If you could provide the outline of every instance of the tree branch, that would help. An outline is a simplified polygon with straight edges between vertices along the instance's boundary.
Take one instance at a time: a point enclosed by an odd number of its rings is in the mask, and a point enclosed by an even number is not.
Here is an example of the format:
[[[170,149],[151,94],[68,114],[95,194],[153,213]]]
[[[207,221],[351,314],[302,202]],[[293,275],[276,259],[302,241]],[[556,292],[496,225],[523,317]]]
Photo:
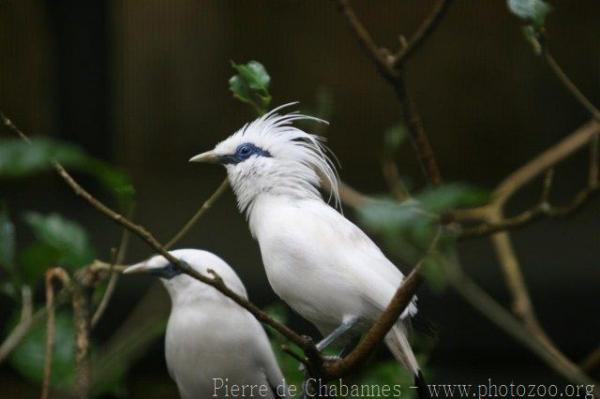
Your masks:
[[[78,398],[85,399],[89,397],[92,379],[91,375],[90,352],[90,341],[89,339],[91,327],[90,307],[91,291],[90,287],[83,284],[74,283],[72,292],[72,301],[75,336],[75,361],[76,365],[75,388]]]
[[[337,0],[338,8],[349,24],[359,43],[373,63],[380,74],[393,88],[400,102],[402,111],[412,143],[416,151],[423,172],[431,185],[439,185],[442,179],[429,139],[423,127],[420,116],[407,88],[404,76],[403,69],[394,64],[394,58],[387,49],[379,48],[366,28],[359,19],[347,0]]]
[[[465,228],[460,235],[461,239],[491,234],[496,232],[519,227],[528,223],[545,214],[549,216],[559,216],[563,213],[568,213],[570,207],[577,209],[598,190],[598,165],[595,141],[600,133],[600,123],[592,120],[577,129],[559,142],[532,159],[501,181],[491,195],[492,201],[483,207],[455,211],[452,216],[457,220],[463,222],[470,220],[483,220],[484,224],[469,228]],[[532,209],[514,217],[497,219],[497,214],[514,194],[538,176],[552,168],[588,143],[592,145],[590,158],[588,186],[575,196],[570,206],[568,204],[566,209],[555,209],[555,212],[548,212],[544,209],[538,210]],[[546,185],[543,190],[548,191]],[[496,218],[493,223],[492,218]]]
[[[533,207],[514,216],[502,219],[495,223],[486,222],[470,228],[464,228],[460,233],[460,239],[485,236],[506,230],[514,230],[525,226],[545,216],[552,218],[568,216],[580,210],[587,201],[596,195],[600,189],[600,184],[597,183],[592,186],[584,188],[573,197],[570,202],[562,206],[553,205],[546,201],[541,202]]]
[[[497,187],[492,195],[493,199],[497,204],[502,205],[518,190],[548,169],[560,162],[592,140],[594,136],[600,134],[600,123],[593,120],[583,125],[556,144],[549,148],[517,170],[504,179]]]
[[[71,280],[67,272],[61,268],[52,268],[47,271],[45,275],[46,297],[47,324],[46,335],[46,349],[42,388],[41,399],[47,399],[48,397],[51,380],[55,330],[55,300],[54,289],[51,281],[56,278],[61,281],[65,290],[70,292],[72,288]]]
[[[593,104],[574,83],[568,76],[552,55],[547,47],[545,38],[542,38],[541,42],[545,44],[542,46],[544,59],[550,68],[561,83],[572,96],[586,109],[597,122],[600,122],[600,110],[596,107]]]
[[[445,15],[452,1],[453,0],[438,0],[429,16],[424,20],[408,42],[399,52],[394,58],[392,62],[394,67],[400,67],[412,56],[418,51],[426,40],[433,32],[437,27]]]

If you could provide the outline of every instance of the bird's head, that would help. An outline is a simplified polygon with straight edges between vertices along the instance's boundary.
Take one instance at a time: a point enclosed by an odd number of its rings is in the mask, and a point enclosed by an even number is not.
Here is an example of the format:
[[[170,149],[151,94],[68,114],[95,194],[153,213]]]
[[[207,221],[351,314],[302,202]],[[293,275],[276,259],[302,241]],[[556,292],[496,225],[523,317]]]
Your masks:
[[[321,137],[307,133],[292,124],[299,120],[312,120],[323,123],[327,123],[317,118],[293,112],[279,115],[278,111],[292,103],[279,107],[244,126],[228,138],[216,145],[214,149],[195,156],[189,161],[223,164],[226,168],[229,179],[237,198],[240,209],[248,211],[255,199],[262,194],[285,195],[295,198],[321,198],[319,191],[323,182],[331,190],[330,198],[339,206],[338,183],[337,172]]]
[[[169,293],[174,303],[183,300],[193,300],[198,298],[217,297],[223,296],[217,290],[207,284],[203,283],[184,273],[174,264],[161,255],[156,255],[146,260],[128,267],[122,272],[126,274],[143,273],[159,277]],[[207,251],[192,249],[179,249],[170,251],[171,255],[184,262],[200,273],[210,276],[209,270],[213,271],[222,278],[225,284],[240,295],[246,296],[245,287],[237,275],[227,263],[217,256]]]

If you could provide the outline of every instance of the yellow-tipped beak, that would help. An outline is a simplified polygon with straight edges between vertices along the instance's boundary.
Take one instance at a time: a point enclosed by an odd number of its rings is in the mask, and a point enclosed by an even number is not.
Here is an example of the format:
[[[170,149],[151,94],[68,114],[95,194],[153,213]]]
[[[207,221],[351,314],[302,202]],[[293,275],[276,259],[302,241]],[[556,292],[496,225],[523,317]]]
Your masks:
[[[131,274],[144,273],[148,272],[148,268],[146,262],[142,262],[130,266],[125,269],[122,273],[125,274]]]
[[[190,159],[189,162],[194,162],[213,163],[217,163],[219,159],[218,155],[216,154],[212,151],[209,151],[202,153],[195,156]]]

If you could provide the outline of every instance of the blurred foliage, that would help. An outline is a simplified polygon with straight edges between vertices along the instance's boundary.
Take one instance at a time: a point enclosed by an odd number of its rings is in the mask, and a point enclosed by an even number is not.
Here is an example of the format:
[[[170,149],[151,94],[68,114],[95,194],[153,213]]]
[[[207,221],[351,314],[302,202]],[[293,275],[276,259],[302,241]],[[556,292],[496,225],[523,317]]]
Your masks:
[[[413,265],[422,259],[424,263],[424,273],[428,282],[434,290],[439,291],[445,287],[445,278],[438,258],[448,249],[454,245],[454,239],[441,224],[442,216],[453,209],[483,205],[488,199],[488,193],[478,188],[463,184],[454,183],[426,189],[403,202],[399,202],[390,198],[374,199],[358,211],[358,215],[360,222],[372,231],[378,233],[383,239],[386,246],[407,263]],[[437,242],[436,249],[423,259],[435,239]]]
[[[30,212],[25,214],[25,219],[34,232],[36,237],[40,243],[52,250],[58,255],[57,264],[68,269],[75,269],[91,263],[95,256],[95,252],[91,244],[87,233],[82,226],[55,213],[44,215],[34,212]]]
[[[56,213],[43,214],[35,212],[25,212],[21,221],[33,232],[34,241],[18,245],[14,224],[6,206],[3,202],[0,207],[0,268],[3,274],[1,292],[7,295],[17,304],[21,301],[20,292],[25,286],[34,288],[43,284],[45,272],[52,267],[61,267],[72,272],[91,263],[95,257],[95,251],[85,228],[78,223]],[[21,179],[52,170],[55,162],[59,162],[69,169],[90,175],[117,201],[120,207],[128,207],[132,203],[134,191],[128,176],[122,172],[102,161],[89,156],[77,146],[47,138],[35,138],[30,143],[17,139],[0,139],[0,179]],[[57,311],[51,386],[67,392],[73,382],[74,370],[74,339],[73,320],[70,312]],[[46,324],[38,323],[27,334],[10,356],[11,366],[26,378],[37,383],[41,382],[44,365],[46,341]],[[99,387],[101,392],[115,392],[117,378]],[[10,327],[14,327],[21,314],[18,305],[12,312]]]
[[[76,146],[45,137],[34,138],[29,144],[21,139],[0,139],[0,178],[20,178],[29,176],[52,169],[54,162],[58,162],[67,168],[88,174],[97,179],[104,189],[118,200],[120,207],[125,207],[133,200],[134,190],[129,178],[126,174],[102,161],[89,156],[83,150]]]
[[[73,381],[75,369],[75,360],[74,333],[73,320],[71,314],[67,312],[57,312],[56,316],[51,383],[53,387],[65,390],[70,386]],[[10,359],[13,367],[29,380],[38,383],[42,383],[45,360],[46,348],[47,327],[45,323],[37,323],[30,331],[17,348],[12,354]]]
[[[272,98],[269,92],[270,77],[263,65],[256,61],[251,61],[246,64],[237,64],[232,61],[232,66],[238,73],[229,79],[229,87],[235,97],[241,101],[250,104],[260,116],[266,113],[270,105]]]

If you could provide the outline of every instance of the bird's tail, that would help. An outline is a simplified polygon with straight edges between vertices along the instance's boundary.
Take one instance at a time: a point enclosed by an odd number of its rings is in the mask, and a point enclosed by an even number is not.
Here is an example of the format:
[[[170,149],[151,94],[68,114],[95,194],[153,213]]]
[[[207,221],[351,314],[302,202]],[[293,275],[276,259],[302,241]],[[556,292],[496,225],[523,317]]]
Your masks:
[[[431,397],[427,386],[425,382],[416,358],[408,341],[406,327],[402,321],[398,321],[392,328],[385,338],[386,344],[398,362],[400,363],[414,375],[414,385],[416,386],[419,399],[428,399]]]

